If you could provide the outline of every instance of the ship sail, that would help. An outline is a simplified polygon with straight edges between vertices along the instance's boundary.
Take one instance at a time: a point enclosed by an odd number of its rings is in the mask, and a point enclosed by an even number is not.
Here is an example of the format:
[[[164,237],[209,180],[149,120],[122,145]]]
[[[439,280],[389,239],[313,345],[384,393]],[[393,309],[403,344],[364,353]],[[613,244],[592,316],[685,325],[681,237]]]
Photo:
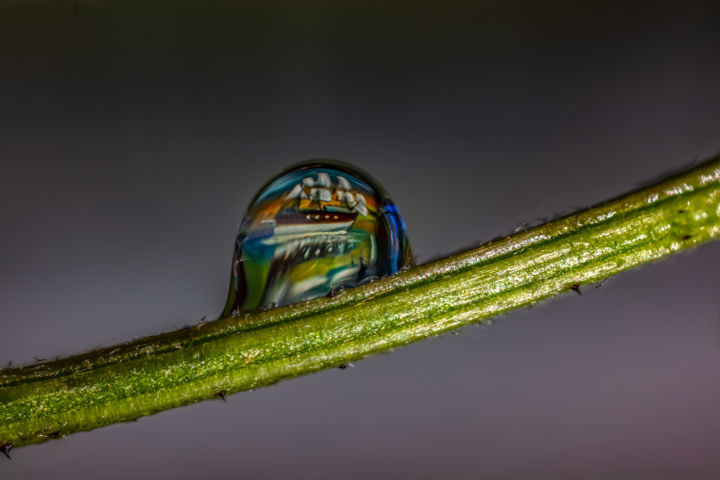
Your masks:
[[[364,216],[368,216],[367,204],[366,206],[366,201],[363,195],[359,194],[358,194],[356,198],[357,198],[357,203],[353,208],[353,210],[357,211],[359,213]]]
[[[351,187],[349,181],[345,178],[341,176],[338,176],[337,179],[336,189],[341,190],[347,191],[351,190]]]
[[[318,174],[318,178],[316,184],[318,186],[326,188],[330,188],[331,186],[330,178],[328,174],[323,172],[319,172]]]
[[[303,192],[303,188],[300,184],[296,184],[288,194],[286,198],[287,200],[292,199],[300,197]]]
[[[315,187],[310,190],[310,200],[315,201],[330,202],[332,199],[332,195],[330,190],[326,188],[321,188]]]

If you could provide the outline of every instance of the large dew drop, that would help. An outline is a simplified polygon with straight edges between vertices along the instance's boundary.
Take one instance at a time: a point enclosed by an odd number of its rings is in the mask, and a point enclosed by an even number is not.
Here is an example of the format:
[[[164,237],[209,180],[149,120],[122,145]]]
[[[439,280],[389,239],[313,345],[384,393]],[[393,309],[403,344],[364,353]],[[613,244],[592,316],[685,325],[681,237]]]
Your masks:
[[[252,200],[235,242],[230,289],[223,316],[269,306],[279,306],[326,295],[339,288],[356,286],[375,277],[392,275],[413,261],[406,235],[404,223],[395,205],[382,187],[366,173],[348,165],[335,162],[314,162],[294,166],[271,179]]]

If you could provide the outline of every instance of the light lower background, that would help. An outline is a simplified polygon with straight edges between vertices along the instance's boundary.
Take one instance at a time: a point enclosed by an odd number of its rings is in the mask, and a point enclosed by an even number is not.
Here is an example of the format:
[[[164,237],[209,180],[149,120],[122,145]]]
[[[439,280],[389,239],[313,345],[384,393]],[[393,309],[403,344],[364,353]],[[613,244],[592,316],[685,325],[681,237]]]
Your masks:
[[[400,205],[416,255],[422,262],[510,232],[519,225],[583,207],[635,188],[645,180],[720,151],[720,10],[717,2],[565,2],[389,3],[338,5],[346,2],[251,3],[243,2],[86,2],[7,1],[0,3],[0,363],[22,364],[158,333],[216,316],[224,303],[235,229],[249,200],[268,176],[297,161],[326,156],[354,163],[378,178]],[[720,479],[720,242],[614,278],[599,288],[590,287],[498,319],[492,327],[473,327],[358,362],[354,369],[326,371],[220,401],[210,401],[16,451],[12,462],[0,457],[1,479],[249,478]]]

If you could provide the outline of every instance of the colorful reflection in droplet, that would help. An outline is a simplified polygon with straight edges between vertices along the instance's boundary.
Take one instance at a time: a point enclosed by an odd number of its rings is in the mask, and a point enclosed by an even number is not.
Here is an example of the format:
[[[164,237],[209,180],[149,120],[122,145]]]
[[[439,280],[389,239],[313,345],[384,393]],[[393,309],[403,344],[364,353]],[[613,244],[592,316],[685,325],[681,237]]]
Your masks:
[[[404,223],[395,205],[380,184],[362,171],[343,163],[323,161],[297,165],[272,178],[253,199],[243,220],[235,244],[230,289],[223,316],[270,306],[279,306],[325,295],[339,288],[356,286],[370,279],[394,274],[413,261],[406,235]]]

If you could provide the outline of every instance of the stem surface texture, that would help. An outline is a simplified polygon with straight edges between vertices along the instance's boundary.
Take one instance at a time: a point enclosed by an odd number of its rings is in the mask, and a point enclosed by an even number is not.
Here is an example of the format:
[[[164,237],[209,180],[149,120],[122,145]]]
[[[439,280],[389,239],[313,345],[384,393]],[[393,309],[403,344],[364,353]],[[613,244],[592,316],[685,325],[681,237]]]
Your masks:
[[[345,363],[485,319],[591,283],[636,266],[720,237],[720,158],[715,158],[686,172],[614,200],[486,244],[335,295],[290,306],[229,317],[60,360],[0,371],[0,445],[20,446],[139,417],[205,399],[254,388]]]

